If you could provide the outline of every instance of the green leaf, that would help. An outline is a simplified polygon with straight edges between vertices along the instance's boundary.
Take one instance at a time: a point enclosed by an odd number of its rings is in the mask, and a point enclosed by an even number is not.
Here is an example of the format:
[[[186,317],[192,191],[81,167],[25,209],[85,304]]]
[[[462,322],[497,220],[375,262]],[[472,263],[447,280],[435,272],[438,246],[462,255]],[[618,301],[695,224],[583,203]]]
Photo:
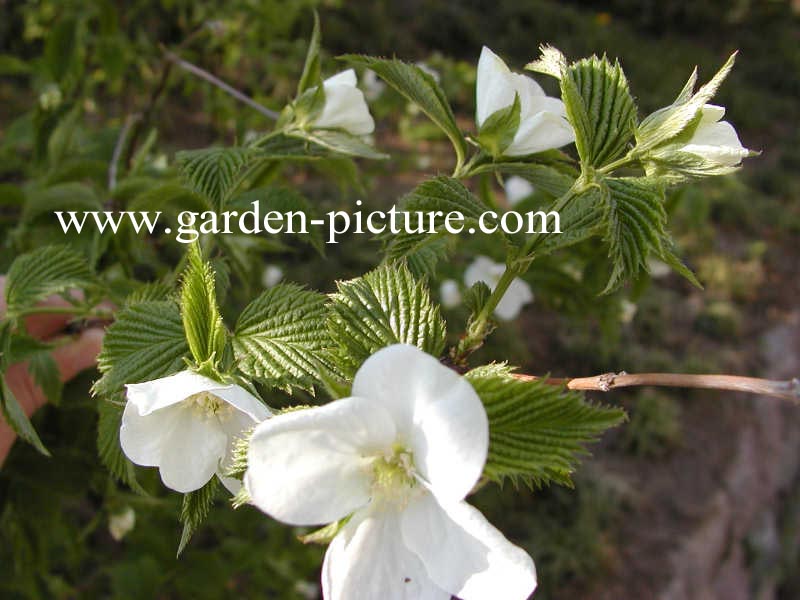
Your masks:
[[[31,307],[40,301],[52,295],[62,293],[71,289],[84,288],[93,283],[93,277],[85,257],[67,246],[43,246],[29,253],[21,255],[15,259],[8,271],[5,291],[7,306],[7,318],[13,318],[19,312]]]
[[[692,93],[697,80],[697,68],[692,74],[681,92],[671,105],[656,111],[643,119],[636,130],[636,153],[641,155],[661,145],[670,143],[680,136],[690,135],[697,126],[702,107],[710,101],[733,67],[737,53],[733,53],[709,82],[702,86],[696,93]]]
[[[585,402],[581,393],[572,391],[540,381],[525,381],[515,378],[507,366],[493,364],[476,368],[465,375],[483,402],[489,419],[490,437],[489,453],[483,475],[497,483],[508,477],[515,484],[520,481],[530,486],[542,486],[550,482],[570,486],[572,473],[581,454],[586,454],[583,444],[595,440],[606,430],[617,425],[626,418],[623,410],[596,406]]]
[[[489,172],[497,172],[507,175],[517,175],[531,182],[535,187],[555,197],[561,196],[569,190],[578,174],[573,174],[549,165],[535,164],[531,163],[497,162],[484,165],[472,171],[473,175]]]
[[[299,96],[309,88],[320,85],[321,81],[320,68],[320,53],[321,37],[319,16],[316,10],[314,10],[314,24],[306,58],[303,70],[298,86],[297,95]]]
[[[319,374],[324,362],[323,352],[332,345],[325,325],[326,315],[326,297],[318,293],[303,289],[293,284],[279,284],[263,293],[249,304],[242,312],[237,323],[233,340],[233,347],[238,369],[247,376],[277,387],[311,389],[311,384],[319,379]]]
[[[45,63],[55,81],[61,81],[76,61],[79,47],[78,40],[79,20],[73,17],[59,19],[48,33],[44,50]]]
[[[350,517],[345,518],[331,523],[308,534],[298,536],[298,539],[304,544],[310,544],[310,543],[326,545],[330,543],[347,523],[350,519]]]
[[[382,153],[378,151],[372,146],[363,141],[361,138],[340,130],[328,129],[314,129],[294,134],[310,142],[335,153],[350,156],[379,160],[383,160],[390,157],[386,154]]]
[[[251,157],[251,149],[242,147],[222,148],[216,147],[206,149],[178,152],[176,156],[181,173],[191,188],[208,199],[214,209],[219,211],[224,208],[225,202],[236,187],[239,181],[239,177]]]
[[[9,54],[0,54],[0,75],[5,76],[10,76],[21,75],[29,73],[31,69],[27,62],[19,58]]]
[[[568,66],[566,59],[557,49],[547,46],[542,46],[542,58],[527,65],[527,69],[549,74],[559,79],[568,118],[575,131],[577,149],[583,165],[601,167],[611,162],[625,151],[634,134],[636,123],[636,107],[625,76],[618,62],[611,63],[605,56],[601,58],[594,56],[576,62]]]
[[[519,95],[515,93],[514,100],[512,104],[495,112],[488,117],[479,130],[477,138],[478,143],[482,146],[493,156],[500,156],[512,142],[520,124],[520,102]]]
[[[124,384],[138,383],[155,379],[174,373],[185,367],[184,358],[189,351],[178,307],[174,302],[166,301],[155,302],[144,301],[125,308],[118,313],[114,323],[107,329],[102,350],[98,358],[98,367],[103,376],[94,384],[93,393],[111,399],[124,390]]]
[[[184,494],[181,512],[180,519],[183,524],[183,529],[177,552],[177,557],[179,557],[187,545],[193,534],[206,519],[214,502],[219,486],[219,481],[217,477],[213,477],[206,485],[195,491]]]
[[[119,433],[123,411],[123,407],[117,403],[100,400],[98,407],[98,421],[97,448],[98,454],[102,462],[114,477],[128,486],[137,493],[145,495],[146,493],[137,481],[134,464],[122,453],[119,438]]]
[[[407,266],[398,263],[380,267],[356,279],[338,283],[338,293],[333,295],[328,327],[332,338],[339,348],[339,357],[343,370],[352,374],[368,357],[381,348],[397,343],[404,343],[414,345],[434,356],[440,356],[445,346],[445,324],[440,315],[439,308],[432,303],[427,285],[414,279]]]
[[[84,211],[99,211],[103,209],[103,203],[91,187],[82,183],[70,182],[42,188],[37,187],[28,190],[26,203],[23,210],[21,222],[28,225],[43,216],[51,220],[56,218],[53,213],[57,211],[77,211],[79,215]],[[68,216],[64,214],[65,222],[68,222]]]
[[[664,256],[663,241],[667,235],[665,230],[666,214],[663,204],[664,200],[664,187],[645,178],[606,178],[604,184],[606,190],[605,203],[607,207],[605,240],[609,243],[609,255],[612,261],[612,272],[603,294],[615,290],[627,278],[635,278],[646,265],[649,254],[654,251],[658,256]]]
[[[49,452],[45,447],[27,416],[6,382],[4,373],[0,373],[0,411],[6,421],[16,433],[19,437],[32,445],[42,454],[46,456],[51,456]]]
[[[190,350],[197,364],[202,365],[212,360],[219,361],[223,355],[226,343],[227,333],[217,304],[215,274],[209,263],[203,259],[199,245],[192,243],[187,252],[187,267],[183,277],[180,302],[180,310],[184,329]]]
[[[353,54],[340,57],[354,65],[358,65],[371,69],[404,97],[415,104],[445,133],[452,143],[457,155],[458,164],[462,164],[467,152],[466,142],[458,127],[455,117],[443,91],[433,77],[418,67],[395,59],[385,59]]]

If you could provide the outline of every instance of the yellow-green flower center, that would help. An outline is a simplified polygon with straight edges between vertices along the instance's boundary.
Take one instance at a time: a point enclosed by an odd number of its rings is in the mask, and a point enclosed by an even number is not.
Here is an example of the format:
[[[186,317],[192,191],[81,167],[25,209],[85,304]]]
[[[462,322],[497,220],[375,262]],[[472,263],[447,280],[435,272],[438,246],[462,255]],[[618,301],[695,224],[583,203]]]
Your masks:
[[[372,463],[373,475],[373,499],[390,501],[405,502],[417,483],[414,474],[413,454],[402,445],[395,444],[391,452],[379,457]]]
[[[226,402],[217,396],[207,391],[203,391],[189,396],[184,402],[193,409],[198,416],[204,419],[209,419],[213,417],[217,417],[221,420],[227,419],[232,413],[232,407]]]

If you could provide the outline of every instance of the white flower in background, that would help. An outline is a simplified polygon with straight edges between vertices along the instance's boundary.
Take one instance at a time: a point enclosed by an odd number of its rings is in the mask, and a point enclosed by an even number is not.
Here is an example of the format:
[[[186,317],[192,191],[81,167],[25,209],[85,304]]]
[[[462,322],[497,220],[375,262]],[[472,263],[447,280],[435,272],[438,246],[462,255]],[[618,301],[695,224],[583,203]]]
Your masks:
[[[692,137],[687,144],[680,148],[681,151],[700,156],[710,162],[720,166],[729,167],[734,167],[740,164],[742,159],[751,155],[751,151],[743,147],[734,128],[729,122],[721,120],[725,113],[725,107],[709,104],[705,104],[702,109],[702,114],[700,122]]]
[[[458,283],[452,279],[447,279],[442,282],[440,286],[440,298],[442,306],[446,308],[453,308],[457,306],[461,303],[462,299]]]
[[[483,47],[478,64],[476,91],[476,121],[479,129],[492,114],[513,104],[516,93],[519,97],[520,105],[520,124],[511,144],[504,150],[504,154],[510,156],[521,156],[563,146],[574,141],[574,132],[566,117],[566,108],[560,99],[547,96],[538,83],[528,76],[511,72],[505,63],[487,47]]]
[[[265,266],[264,270],[262,272],[261,283],[266,288],[271,288],[275,286],[283,279],[284,273],[280,266],[270,264]]]
[[[426,63],[422,61],[419,61],[414,64],[424,72],[432,77],[438,84],[441,80],[441,76],[439,72],[435,69],[431,67]]]
[[[532,195],[535,190],[534,186],[527,180],[519,176],[512,176],[504,181],[504,189],[507,201],[510,206],[513,206]]]
[[[135,528],[136,517],[134,509],[127,505],[122,511],[110,515],[108,528],[110,534],[115,541],[120,541]]]
[[[362,84],[364,88],[364,94],[367,100],[375,100],[381,96],[386,89],[386,85],[373,70],[368,69],[364,71],[362,79]]]
[[[144,383],[127,385],[127,401],[123,414],[120,432],[120,444],[125,455],[134,463],[143,466],[157,466],[163,483],[173,490],[184,493],[199,489],[217,474],[228,489],[235,491],[236,481],[222,475],[230,462],[234,441],[243,433],[270,416],[270,411],[255,397],[239,386],[220,383],[190,371],[183,371],[176,374]]]
[[[620,321],[625,324],[630,324],[633,320],[637,312],[638,308],[637,304],[634,303],[627,299],[622,299],[620,303]]]
[[[519,278],[515,278],[509,286],[506,292],[494,310],[495,315],[502,320],[512,320],[518,316],[523,306],[534,300],[534,295],[528,283]],[[477,256],[473,262],[466,269],[464,275],[464,282],[467,287],[471,287],[479,281],[483,281],[491,290],[495,288],[505,270],[505,265],[497,263],[485,256]]]
[[[253,503],[273,518],[292,525],[319,525],[350,517],[328,547],[322,570],[322,587],[325,600],[377,599],[388,600],[447,600],[453,595],[465,600],[496,598],[525,600],[535,588],[536,576],[533,561],[522,549],[512,544],[464,499],[481,476],[488,451],[489,436],[488,419],[480,399],[467,380],[415,347],[399,344],[382,349],[365,361],[355,376],[351,396],[323,406],[279,415],[258,425],[251,439],[244,483]]]
[[[311,125],[317,128],[340,128],[358,137],[372,133],[375,125],[366,102],[363,92],[358,88],[356,75],[354,69],[348,69],[327,79],[323,83],[325,98],[324,108]]]

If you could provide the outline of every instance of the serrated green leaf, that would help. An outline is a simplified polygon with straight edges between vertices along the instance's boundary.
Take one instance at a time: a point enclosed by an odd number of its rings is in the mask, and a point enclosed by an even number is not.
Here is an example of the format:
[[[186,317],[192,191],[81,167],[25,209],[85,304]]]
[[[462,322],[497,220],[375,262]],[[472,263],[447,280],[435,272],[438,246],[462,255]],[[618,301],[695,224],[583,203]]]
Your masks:
[[[664,200],[664,191],[662,186],[645,178],[607,178],[604,183],[608,192],[604,199],[607,207],[605,240],[609,243],[609,253],[612,263],[612,272],[604,293],[612,292],[627,278],[635,278],[646,265],[648,255],[653,251],[659,256],[663,255],[663,241],[667,235],[665,230],[666,214],[663,204]]]
[[[101,400],[98,405],[98,418],[97,451],[102,462],[114,477],[128,486],[137,493],[145,495],[145,492],[136,479],[135,466],[123,453],[120,445],[119,436],[123,407],[116,403]]]
[[[326,297],[318,293],[303,289],[293,284],[279,284],[263,293],[249,304],[242,312],[237,323],[233,340],[233,346],[238,368],[245,375],[276,387],[311,389],[313,382],[318,381],[320,369],[324,368],[324,351],[332,345],[325,326],[326,314]]]
[[[439,308],[432,303],[427,285],[422,281],[415,280],[407,266],[401,263],[382,266],[356,279],[338,283],[338,292],[332,296],[331,308],[327,323],[331,336],[340,349],[339,357],[342,369],[351,375],[371,354],[384,347],[398,342],[414,345],[434,356],[439,356],[444,348],[446,335],[444,322],[439,313]]]
[[[226,201],[235,188],[242,172],[251,157],[251,149],[241,147],[223,148],[216,147],[197,150],[178,152],[176,156],[181,174],[193,190],[207,198],[216,211],[223,210]]]
[[[194,533],[206,519],[213,505],[219,486],[219,481],[217,477],[212,477],[212,479],[203,487],[195,491],[184,494],[181,512],[180,519],[183,524],[183,528],[176,556],[179,557],[185,548]]]
[[[321,36],[319,16],[316,10],[313,10],[314,22],[312,32],[302,74],[298,84],[297,95],[299,96],[308,89],[321,84],[320,67],[320,55]]]
[[[0,373],[0,410],[5,420],[21,439],[31,444],[37,451],[46,456],[51,456],[39,437],[32,424],[6,382],[4,373]]]
[[[8,318],[14,318],[18,312],[31,307],[49,296],[65,292],[70,289],[83,288],[93,283],[93,276],[85,257],[67,246],[43,246],[29,253],[21,255],[15,259],[8,271],[5,290]]]
[[[491,290],[487,284],[483,281],[477,281],[474,285],[469,288],[464,296],[464,303],[465,305],[472,315],[478,315],[483,309],[491,294]]]
[[[354,65],[358,65],[371,69],[404,97],[418,106],[449,138],[456,152],[459,165],[463,162],[467,149],[464,137],[459,129],[452,110],[443,91],[431,75],[418,67],[395,59],[385,59],[359,55],[346,55],[341,58]]]
[[[328,129],[313,129],[292,134],[307,140],[312,143],[339,154],[376,160],[383,160],[390,157],[386,154],[382,153],[378,151],[372,146],[365,142],[359,137],[340,130]]]
[[[28,190],[26,196],[27,200],[22,213],[21,221],[25,224],[29,224],[41,217],[46,217],[53,220],[55,211],[86,211],[98,211],[104,208],[101,200],[90,186],[81,183],[71,182],[43,188],[33,188]]]
[[[585,402],[582,394],[540,381],[524,381],[514,378],[507,366],[494,364],[476,368],[465,375],[480,397],[486,409],[490,428],[490,444],[484,475],[497,483],[507,478],[515,482],[521,481],[529,485],[541,486],[551,482],[571,486],[570,475],[576,467],[579,455],[585,454],[584,444],[595,440],[606,430],[624,421],[625,414],[622,410],[596,406]]]
[[[92,386],[94,393],[110,399],[123,391],[125,384],[148,381],[174,373],[185,367],[184,358],[189,352],[179,309],[174,302],[166,301],[156,302],[144,301],[123,309],[116,316],[115,322],[107,329],[102,350],[98,358],[98,367],[103,376]]]
[[[180,310],[184,329],[190,350],[197,364],[202,365],[213,359],[220,360],[224,352],[227,334],[217,303],[215,273],[210,264],[203,259],[198,244],[192,244],[187,251],[187,267],[182,280],[180,303]]]

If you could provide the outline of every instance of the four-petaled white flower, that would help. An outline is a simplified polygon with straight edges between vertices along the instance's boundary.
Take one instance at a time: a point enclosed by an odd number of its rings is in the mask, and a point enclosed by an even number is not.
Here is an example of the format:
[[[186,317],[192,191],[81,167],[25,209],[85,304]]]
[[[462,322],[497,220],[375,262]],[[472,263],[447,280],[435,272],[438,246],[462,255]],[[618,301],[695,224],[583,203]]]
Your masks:
[[[220,383],[190,371],[183,371],[176,374],[144,383],[127,385],[127,401],[123,414],[120,432],[120,443],[123,451],[133,463],[143,466],[157,466],[163,483],[173,490],[184,493],[199,489],[216,474],[231,491],[236,491],[237,481],[222,475],[230,462],[234,441],[243,433],[270,416],[270,411],[261,401],[239,386]]]
[[[375,599],[390,600],[448,600],[452,594],[464,600],[495,598],[523,600],[537,586],[533,560],[520,548],[512,544],[477,511],[463,500],[481,477],[488,450],[489,433],[486,409],[468,381],[416,347],[399,344],[382,349],[365,361],[355,376],[351,396],[323,406],[279,415],[259,424],[251,439],[244,483],[253,504],[277,520],[294,525],[315,525],[348,519],[329,546],[322,569],[322,584],[325,600]]]
[[[538,83],[528,76],[511,72],[505,63],[487,47],[483,47],[478,64],[476,91],[476,121],[479,129],[492,114],[513,104],[515,95],[519,95],[520,109],[520,123],[512,142],[503,152],[506,156],[522,156],[563,146],[575,140],[573,128],[566,118],[566,110],[563,102],[559,99],[547,96]]]
[[[742,159],[751,155],[751,151],[743,147],[735,129],[729,122],[721,120],[725,113],[725,107],[709,104],[705,104],[702,109],[701,121],[688,143],[679,149],[682,151],[700,156],[710,162],[723,167],[734,167],[740,164]]]
[[[511,283],[500,301],[495,308],[494,312],[497,317],[503,320],[512,320],[518,316],[523,306],[534,300],[534,295],[528,283],[519,278],[515,278]],[[505,270],[505,265],[497,263],[485,256],[479,255],[466,269],[464,275],[465,286],[470,287],[479,281],[483,281],[491,290],[495,288]]]
[[[461,293],[459,287],[458,282],[452,279],[445,279],[440,286],[440,300],[442,305],[446,308],[453,308],[457,306],[461,303],[462,299]]]
[[[514,175],[505,180],[504,185],[504,189],[507,201],[510,206],[514,206],[534,193],[535,189],[532,183],[530,183],[527,179]]]
[[[335,128],[342,129],[356,136],[363,136],[373,132],[375,124],[370,112],[363,93],[357,86],[357,79],[354,69],[347,69],[323,81],[323,88],[325,95],[325,102],[321,113],[314,119],[312,126],[318,128]]]

